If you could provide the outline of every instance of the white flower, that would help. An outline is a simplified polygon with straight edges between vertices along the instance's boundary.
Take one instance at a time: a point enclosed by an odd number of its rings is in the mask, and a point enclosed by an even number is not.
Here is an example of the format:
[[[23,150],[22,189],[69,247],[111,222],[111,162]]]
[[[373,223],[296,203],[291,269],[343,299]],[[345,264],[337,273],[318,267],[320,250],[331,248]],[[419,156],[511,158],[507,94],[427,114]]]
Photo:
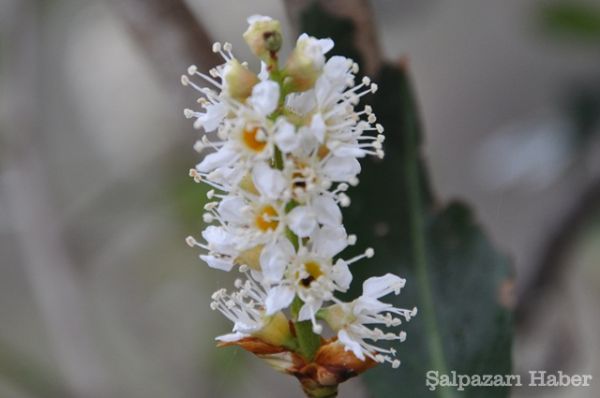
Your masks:
[[[265,288],[259,280],[255,279],[247,269],[241,271],[247,274],[247,280],[236,279],[235,286],[238,290],[230,294],[224,289],[217,290],[212,296],[211,309],[218,310],[234,324],[232,333],[219,336],[215,339],[224,342],[234,342],[249,336],[259,336],[273,344],[285,344],[289,334],[288,322],[284,314],[278,313],[267,315],[264,306],[266,295]]]
[[[257,113],[264,117],[265,117],[272,113],[277,107],[280,94],[280,89],[278,84],[270,80],[265,80],[255,85],[252,90],[252,93],[248,101]]]
[[[349,287],[352,277],[348,266],[364,257],[372,257],[372,249],[368,249],[364,254],[348,260],[339,259],[333,263],[333,258],[346,248],[350,240],[343,227],[322,226],[315,231],[308,241],[308,246],[301,246],[295,252],[289,241],[283,239],[263,249],[261,260],[265,281],[274,286],[269,290],[267,298],[267,315],[288,307],[295,296],[299,297],[305,304],[300,311],[299,320],[311,320],[316,331],[321,329],[316,320],[316,314],[325,301],[332,300],[336,291],[345,292]]]
[[[334,44],[332,40],[328,38],[326,39],[317,39],[304,33],[297,39],[296,50],[298,52],[298,56],[304,57],[310,61],[314,69],[321,69],[325,63],[325,54],[333,48]]]
[[[397,295],[405,284],[405,280],[392,274],[386,274],[385,276],[368,278],[363,284],[363,294],[351,303],[340,302],[324,309],[319,313],[319,317],[325,320],[337,333],[339,342],[343,344],[347,351],[352,351],[355,356],[363,361],[366,356],[378,362],[390,362],[394,368],[400,366],[400,361],[394,358],[397,351],[393,348],[379,347],[367,341],[377,342],[382,340],[391,341],[397,340],[401,342],[405,340],[406,334],[402,331],[398,333],[385,332],[378,328],[371,326],[380,324],[386,327],[395,327],[401,325],[402,319],[409,321],[417,312],[416,308],[409,310],[397,308],[392,305],[379,301],[380,298],[393,292]]]
[[[352,281],[351,264],[375,253],[370,248],[354,258],[341,258],[340,253],[349,245],[356,244],[356,236],[346,234],[340,208],[350,205],[350,199],[346,193],[350,185],[357,184],[361,166],[358,159],[367,155],[382,156],[383,130],[369,106],[359,111],[355,109],[361,98],[378,88],[366,77],[355,85],[356,64],[348,58],[335,55],[326,61],[325,55],[333,46],[332,39],[318,39],[304,34],[300,36],[283,69],[279,69],[277,53],[281,44],[280,22],[258,14],[248,19],[249,27],[244,36],[253,53],[261,59],[261,70],[257,75],[232,55],[230,43],[215,43],[213,51],[220,54],[225,62],[204,74],[192,65],[180,81],[200,93],[200,111],[186,109],[183,114],[207,133],[195,142],[194,149],[206,155],[190,172],[191,177],[210,186],[203,219],[206,224],[201,241],[188,237],[187,244],[201,249],[200,258],[212,268],[230,272],[236,266],[248,275],[245,281],[235,280],[236,291],[218,290],[213,296],[212,308],[217,309],[234,323],[232,333],[218,337],[219,341],[232,343],[250,337],[293,350],[299,345],[283,312],[296,300],[303,302],[293,322],[310,320],[315,333],[321,334],[323,329],[318,320],[325,320],[336,332],[339,343],[361,360],[368,358],[397,365],[394,350],[375,346],[365,340],[403,340],[404,334],[385,333],[371,325],[397,326],[400,321],[395,315],[408,319],[417,312],[398,309],[378,299],[392,292],[398,294],[405,281],[390,274],[365,281],[362,296],[348,304],[340,300],[335,295],[347,291]],[[209,86],[203,87],[192,80],[203,79]]]

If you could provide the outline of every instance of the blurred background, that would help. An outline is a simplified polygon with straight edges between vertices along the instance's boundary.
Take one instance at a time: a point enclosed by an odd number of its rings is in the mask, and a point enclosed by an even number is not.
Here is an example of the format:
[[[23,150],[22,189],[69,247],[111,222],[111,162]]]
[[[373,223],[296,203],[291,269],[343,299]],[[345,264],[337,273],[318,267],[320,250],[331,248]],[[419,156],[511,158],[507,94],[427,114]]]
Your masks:
[[[230,325],[208,307],[211,292],[230,283],[230,276],[207,268],[184,243],[184,238],[200,231],[203,189],[187,178],[187,171],[198,159],[191,147],[198,134],[182,116],[182,109],[193,102],[193,94],[178,83],[188,63],[211,64],[210,38],[231,42],[239,59],[250,58],[242,37],[248,15],[259,13],[288,21],[285,4],[278,0],[162,0],[0,0],[0,397],[91,397],[302,397],[293,377],[282,377],[240,349],[215,349],[213,337],[228,331]],[[600,40],[600,0],[506,0],[500,1],[372,0],[376,27],[385,56],[390,59],[408,58],[426,129],[425,154],[438,199],[461,198],[472,204],[493,242],[513,259],[517,277],[512,293],[516,314],[515,371],[556,370],[594,375],[595,384],[600,381]],[[596,389],[515,390],[514,397],[597,397]],[[358,378],[340,389],[344,397],[367,397]]]

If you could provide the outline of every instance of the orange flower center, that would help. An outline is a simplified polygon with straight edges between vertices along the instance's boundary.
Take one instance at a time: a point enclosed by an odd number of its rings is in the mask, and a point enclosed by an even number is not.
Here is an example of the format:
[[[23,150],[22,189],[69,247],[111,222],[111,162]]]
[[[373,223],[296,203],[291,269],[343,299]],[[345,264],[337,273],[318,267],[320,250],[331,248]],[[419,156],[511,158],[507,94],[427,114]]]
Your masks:
[[[304,267],[309,276],[301,280],[301,284],[306,287],[310,286],[311,283],[318,278],[323,275],[323,273],[320,266],[317,262],[313,261],[309,261],[304,264]]]
[[[260,209],[256,217],[255,222],[258,229],[264,232],[270,230],[274,230],[278,227],[278,222],[275,217],[279,216],[277,212],[272,206],[268,205]]]
[[[253,127],[251,128],[245,128],[242,133],[242,139],[247,148],[251,150],[256,152],[260,152],[264,149],[266,145],[266,141],[258,140],[257,136],[260,130],[258,127]]]

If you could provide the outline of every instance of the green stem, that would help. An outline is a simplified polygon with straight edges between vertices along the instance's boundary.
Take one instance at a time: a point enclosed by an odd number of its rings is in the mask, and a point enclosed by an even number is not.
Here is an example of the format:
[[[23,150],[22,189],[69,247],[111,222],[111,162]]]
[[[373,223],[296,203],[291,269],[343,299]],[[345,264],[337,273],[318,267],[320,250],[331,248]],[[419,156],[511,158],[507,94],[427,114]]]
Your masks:
[[[435,307],[428,268],[428,262],[426,254],[425,233],[421,193],[422,189],[419,172],[418,145],[416,141],[417,135],[417,129],[416,122],[413,117],[415,111],[410,103],[405,105],[409,106],[405,113],[407,117],[404,135],[406,152],[404,157],[409,211],[409,225],[411,233],[411,242],[412,256],[416,269],[416,276],[419,290],[421,311],[419,313],[425,326],[427,343],[429,350],[431,366],[442,374],[448,374],[442,342],[437,323]],[[455,395],[448,389],[440,387],[437,391],[440,398],[451,398]]]
[[[312,388],[304,388],[305,395],[310,398],[334,398],[338,396],[338,386],[336,385],[334,386],[327,386]]]
[[[321,340],[320,336],[314,333],[312,327],[312,321],[298,321],[298,314],[304,303],[298,296],[296,296],[291,306],[291,312],[294,319],[294,325],[299,348],[299,352],[308,362],[312,362],[321,344]]]
[[[312,323],[309,321],[298,321],[298,314],[303,304],[302,300],[296,296],[291,306],[291,310],[298,344],[298,352],[309,362],[313,360],[317,351],[321,344],[321,339],[319,335],[314,333],[312,329]],[[270,79],[278,83],[280,87],[280,95],[278,107],[269,117],[274,121],[283,113],[286,93],[284,89],[283,81],[284,77],[278,67],[277,59],[274,57],[269,65],[270,75]],[[275,169],[282,170],[284,166],[283,154],[279,148],[275,146],[274,154],[272,162]],[[286,235],[297,251],[299,244],[299,239],[289,228],[286,228]],[[286,212],[290,211],[298,204],[293,201],[286,204]],[[314,397],[321,397],[334,396],[336,395],[318,395]]]

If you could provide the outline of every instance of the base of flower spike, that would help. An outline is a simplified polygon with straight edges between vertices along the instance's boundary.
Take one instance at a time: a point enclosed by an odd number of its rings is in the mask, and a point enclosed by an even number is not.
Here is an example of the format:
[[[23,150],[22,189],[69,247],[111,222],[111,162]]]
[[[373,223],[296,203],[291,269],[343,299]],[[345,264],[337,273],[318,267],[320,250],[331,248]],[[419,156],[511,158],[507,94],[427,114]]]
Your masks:
[[[312,398],[333,398],[338,396],[338,386],[329,386],[327,387],[307,385],[303,385],[303,390],[307,396],[307,397]]]
[[[358,359],[351,351],[347,351],[337,339],[325,340],[319,349],[313,361],[307,361],[295,352],[280,346],[274,346],[254,337],[248,337],[233,342],[219,343],[220,347],[233,345],[238,346],[258,356],[278,371],[294,376],[299,380],[305,393],[312,398],[321,398],[336,397],[339,384],[366,371],[378,363],[369,358],[362,360]]]

